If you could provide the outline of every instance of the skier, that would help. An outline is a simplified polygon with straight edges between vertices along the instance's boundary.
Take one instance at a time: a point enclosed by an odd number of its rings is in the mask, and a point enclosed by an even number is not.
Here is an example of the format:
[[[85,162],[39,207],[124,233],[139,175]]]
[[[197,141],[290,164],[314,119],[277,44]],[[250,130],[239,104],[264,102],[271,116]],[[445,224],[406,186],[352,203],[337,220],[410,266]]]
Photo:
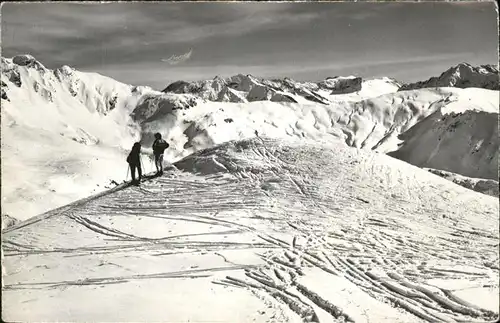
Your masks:
[[[140,142],[135,142],[127,158],[127,161],[129,165],[131,173],[132,180],[132,184],[137,185],[138,185],[142,177],[142,172],[140,160],[141,146]],[[138,179],[136,182],[135,176],[135,172],[136,168],[138,172]]]
[[[153,143],[152,147],[155,160],[155,164],[157,171],[157,175],[162,175],[163,173],[163,162],[164,152],[169,146],[169,145],[166,141],[162,139],[162,137],[160,133],[155,133],[155,140]]]

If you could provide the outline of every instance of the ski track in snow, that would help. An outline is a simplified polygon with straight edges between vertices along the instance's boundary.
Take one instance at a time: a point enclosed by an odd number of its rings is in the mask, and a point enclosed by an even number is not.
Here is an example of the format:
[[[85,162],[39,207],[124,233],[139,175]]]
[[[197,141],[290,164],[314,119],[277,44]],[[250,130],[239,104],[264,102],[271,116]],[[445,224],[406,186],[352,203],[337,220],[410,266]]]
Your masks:
[[[146,181],[139,187],[132,186],[63,210],[29,225],[12,227],[3,232],[5,310],[16,309],[16,314],[7,311],[4,318],[54,320],[42,307],[51,304],[41,300],[45,295],[70,302],[97,296],[107,288],[140,284],[145,280],[165,286],[161,298],[191,280],[208,280],[213,288],[219,288],[216,294],[240,291],[263,302],[272,314],[253,313],[253,320],[269,322],[476,322],[495,321],[499,311],[483,307],[458,295],[454,282],[466,282],[467,288],[489,288],[498,294],[498,200],[461,188],[431,174],[383,155],[337,146],[327,150],[258,138],[243,150],[240,162],[264,167],[212,174],[169,171],[163,176]],[[57,320],[71,319],[73,305],[64,302]],[[160,316],[142,313],[143,316],[129,316],[127,320],[158,320]],[[104,320],[97,314],[87,313],[87,320]],[[80,297],[69,291],[77,287]],[[203,293],[194,288],[190,295]],[[234,308],[221,306],[229,313]]]

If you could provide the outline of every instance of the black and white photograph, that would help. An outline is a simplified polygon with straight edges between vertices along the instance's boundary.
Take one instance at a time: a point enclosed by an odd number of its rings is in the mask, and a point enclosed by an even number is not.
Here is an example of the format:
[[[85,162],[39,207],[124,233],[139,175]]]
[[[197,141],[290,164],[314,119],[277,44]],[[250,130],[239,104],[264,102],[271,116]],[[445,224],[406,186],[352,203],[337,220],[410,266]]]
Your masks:
[[[499,104],[498,5],[493,1],[350,1],[257,2],[251,1],[81,2],[5,2],[1,4],[1,205],[2,321],[7,322],[111,322],[340,323],[499,322]]]

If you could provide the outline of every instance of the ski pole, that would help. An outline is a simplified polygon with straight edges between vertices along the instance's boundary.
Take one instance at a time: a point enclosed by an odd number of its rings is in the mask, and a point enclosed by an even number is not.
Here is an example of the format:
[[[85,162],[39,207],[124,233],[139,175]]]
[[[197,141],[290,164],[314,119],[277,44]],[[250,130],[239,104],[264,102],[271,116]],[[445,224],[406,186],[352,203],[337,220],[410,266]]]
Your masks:
[[[129,180],[128,179],[129,172],[130,170],[130,166],[127,166],[127,171],[126,180],[125,181]]]

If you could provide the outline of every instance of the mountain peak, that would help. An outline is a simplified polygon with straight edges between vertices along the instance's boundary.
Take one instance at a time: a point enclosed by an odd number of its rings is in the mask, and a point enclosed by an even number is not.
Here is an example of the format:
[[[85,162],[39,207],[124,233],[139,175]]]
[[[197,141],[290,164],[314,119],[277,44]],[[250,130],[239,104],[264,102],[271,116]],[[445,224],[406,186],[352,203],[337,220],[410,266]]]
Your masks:
[[[473,67],[470,63],[464,62],[462,62],[458,64],[454,67],[456,68],[463,67],[473,68]]]

